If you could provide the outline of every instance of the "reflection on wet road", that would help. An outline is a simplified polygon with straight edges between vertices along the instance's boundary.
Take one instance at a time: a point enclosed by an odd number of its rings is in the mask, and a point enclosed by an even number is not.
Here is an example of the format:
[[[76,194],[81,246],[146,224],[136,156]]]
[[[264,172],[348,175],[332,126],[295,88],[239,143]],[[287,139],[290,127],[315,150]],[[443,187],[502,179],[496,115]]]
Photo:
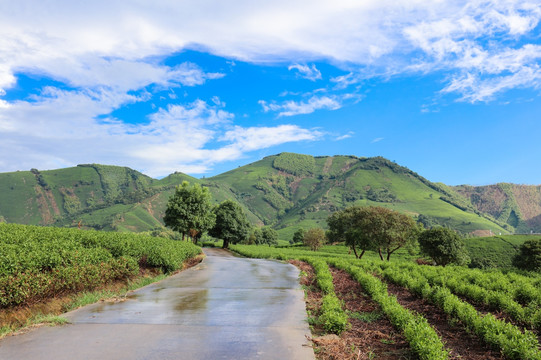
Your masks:
[[[208,257],[200,264],[179,274],[131,293],[125,301],[114,303],[98,303],[67,314],[72,324],[54,328],[42,328],[24,335],[13,337],[0,341],[0,359],[226,359],[314,359],[311,347],[303,346],[306,342],[305,335],[309,335],[303,298],[303,293],[298,284],[298,271],[294,266],[273,261],[238,258],[218,249],[204,249]]]

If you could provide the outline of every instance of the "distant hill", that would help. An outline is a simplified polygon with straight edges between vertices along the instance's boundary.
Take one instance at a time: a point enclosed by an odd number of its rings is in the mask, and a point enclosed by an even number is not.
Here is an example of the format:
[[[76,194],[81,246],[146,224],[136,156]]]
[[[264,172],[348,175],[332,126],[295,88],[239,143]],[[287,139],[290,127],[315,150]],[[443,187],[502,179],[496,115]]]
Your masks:
[[[528,233],[532,231],[537,233],[541,232],[541,186],[525,185],[520,185],[505,183],[500,183],[495,185],[481,186],[466,186],[466,185],[454,187],[455,191],[469,201],[478,211],[489,214],[500,221],[506,223],[515,228],[517,232],[524,233]]]
[[[287,240],[298,227],[325,226],[325,220],[330,213],[351,205],[381,205],[409,214],[426,225],[446,225],[466,233],[482,230],[497,234],[513,232],[522,225],[496,212],[485,209],[471,199],[464,187],[449,187],[443,184],[433,183],[408,169],[381,157],[363,158],[352,156],[334,156],[318,157],[289,153],[281,153],[207,179],[197,179],[181,173],[172,174],[160,180],[155,180],[130,168],[92,164],[57,170],[44,171],[32,170],[0,174],[0,220],[15,223],[63,226],[76,226],[80,222],[82,226],[108,230],[129,231],[145,231],[163,227],[162,220],[167,201],[176,186],[185,180],[208,187],[217,203],[231,198],[242,204],[252,223],[273,225],[283,238]],[[528,223],[523,209],[519,215]]]

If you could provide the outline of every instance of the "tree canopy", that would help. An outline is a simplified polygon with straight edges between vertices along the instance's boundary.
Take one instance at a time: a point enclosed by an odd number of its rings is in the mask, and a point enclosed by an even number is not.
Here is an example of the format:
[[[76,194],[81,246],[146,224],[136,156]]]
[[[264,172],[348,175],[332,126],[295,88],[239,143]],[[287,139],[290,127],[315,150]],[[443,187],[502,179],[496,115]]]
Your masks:
[[[214,237],[219,238],[223,240],[223,248],[228,248],[230,243],[236,244],[237,243],[245,240],[248,236],[251,226],[242,208],[239,204],[231,200],[226,200],[214,208],[213,212],[216,218],[214,227],[209,230],[209,234]]]
[[[174,230],[182,234],[183,241],[187,234],[193,239],[197,239],[214,225],[215,217],[214,213],[212,212],[211,195],[207,187],[202,187],[198,184],[191,185],[185,180],[181,185],[177,186],[173,195],[169,198],[164,218],[165,225]]]
[[[515,257],[513,263],[516,267],[524,270],[535,271],[541,271],[541,239],[531,239],[526,241],[520,246],[519,253]]]
[[[278,234],[277,231],[270,227],[266,226],[264,227],[255,229],[254,231],[255,239],[255,243],[259,245],[266,244],[269,246],[278,244],[277,243],[278,238]]]
[[[334,213],[327,220],[329,227],[328,238],[334,241],[344,241],[354,252],[357,257],[361,258],[367,249],[377,251],[383,261],[383,253],[386,253],[386,259],[389,260],[391,255],[397,250],[415,241],[420,230],[412,218],[406,215],[387,208],[374,206],[364,207],[354,206]],[[357,250],[361,250],[360,255]]]
[[[434,260],[436,264],[444,266],[451,263],[462,265],[468,263],[470,259],[463,242],[456,232],[450,229],[441,227],[437,227],[425,231],[421,233],[418,240],[421,252]]]
[[[303,241],[304,245],[310,247],[311,251],[316,251],[322,247],[325,242],[326,239],[324,230],[320,228],[311,228],[304,234]]]
[[[299,229],[295,231],[291,240],[290,239],[290,244],[301,243],[303,242],[305,232],[303,228],[299,228]]]

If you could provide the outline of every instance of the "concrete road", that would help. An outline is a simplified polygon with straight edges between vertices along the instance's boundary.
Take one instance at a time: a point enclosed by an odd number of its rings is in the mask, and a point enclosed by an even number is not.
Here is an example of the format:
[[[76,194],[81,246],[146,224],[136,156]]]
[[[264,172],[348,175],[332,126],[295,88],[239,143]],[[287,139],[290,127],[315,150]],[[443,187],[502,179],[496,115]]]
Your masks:
[[[294,266],[273,261],[233,257],[227,252],[216,249],[204,249],[207,256],[202,263],[167,279],[130,293],[124,302],[94,304],[65,314],[72,324],[56,327],[42,327],[25,334],[6,338],[0,341],[0,359],[67,360],[100,359],[161,359],[314,359],[314,354],[305,337],[310,334],[307,324],[303,293],[298,284],[298,271]]]

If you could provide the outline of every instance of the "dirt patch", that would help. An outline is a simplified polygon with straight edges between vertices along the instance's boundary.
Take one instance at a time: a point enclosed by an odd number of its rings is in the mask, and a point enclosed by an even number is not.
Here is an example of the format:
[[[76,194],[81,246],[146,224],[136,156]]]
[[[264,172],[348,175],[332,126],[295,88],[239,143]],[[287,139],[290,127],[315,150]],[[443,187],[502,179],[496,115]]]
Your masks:
[[[328,174],[333,162],[334,157],[328,157],[325,162],[322,173],[324,174]]]
[[[493,351],[487,346],[482,343],[480,339],[471,334],[458,324],[451,325],[448,317],[441,309],[425,300],[419,298],[404,288],[388,282],[388,289],[390,294],[394,295],[402,306],[410,310],[417,312],[427,319],[429,323],[436,331],[450,352],[450,359],[479,360],[483,360],[504,359],[504,357]]]
[[[402,333],[394,327],[381,311],[380,307],[365,294],[360,284],[344,271],[331,268],[336,295],[344,302],[344,309],[348,312],[351,328],[340,335],[341,341],[338,347],[334,345],[331,353],[335,355],[337,350],[341,349],[340,356],[328,357],[323,359],[416,359]]]

